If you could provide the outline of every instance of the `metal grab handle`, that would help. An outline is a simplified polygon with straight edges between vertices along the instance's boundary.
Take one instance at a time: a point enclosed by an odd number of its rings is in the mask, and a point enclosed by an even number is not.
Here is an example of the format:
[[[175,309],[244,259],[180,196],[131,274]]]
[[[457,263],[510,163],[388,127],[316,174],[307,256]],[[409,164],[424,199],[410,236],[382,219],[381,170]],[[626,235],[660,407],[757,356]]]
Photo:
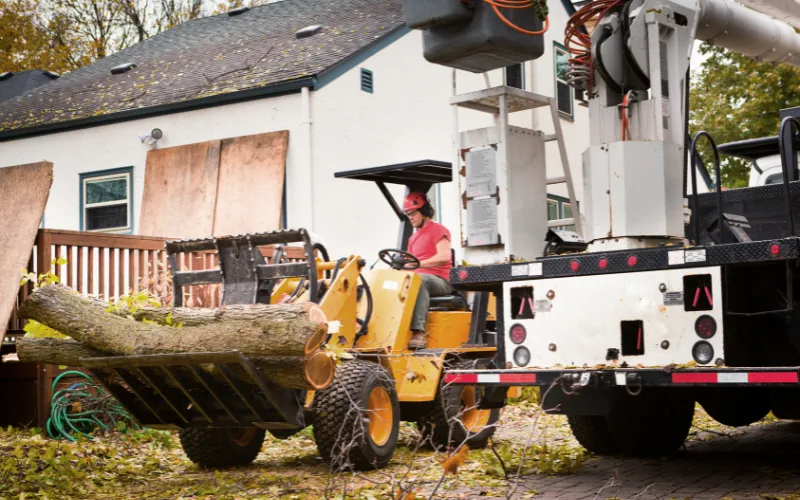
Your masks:
[[[697,169],[700,158],[697,152],[697,146],[698,140],[702,137],[706,137],[710,143],[714,156],[714,168],[716,180],[718,220],[720,232],[720,244],[724,244],[723,217],[722,188],[721,183],[720,162],[719,153],[715,142],[712,136],[706,131],[699,131],[695,135],[691,142],[690,151],[692,161],[692,165],[693,213],[695,232],[695,244],[699,246],[700,238],[699,203],[697,188]]]
[[[793,117],[787,116],[781,122],[779,136],[779,151],[781,158],[781,162],[784,194],[787,212],[787,219],[789,226],[789,234],[795,237],[795,228],[793,218],[791,202],[791,195],[789,183],[788,166],[788,160],[787,153],[791,155],[791,159],[793,172],[797,172],[797,157],[794,142],[792,139],[793,134],[792,125],[797,132],[800,132],[800,121]],[[788,153],[786,149],[786,144],[787,138],[791,143]]]

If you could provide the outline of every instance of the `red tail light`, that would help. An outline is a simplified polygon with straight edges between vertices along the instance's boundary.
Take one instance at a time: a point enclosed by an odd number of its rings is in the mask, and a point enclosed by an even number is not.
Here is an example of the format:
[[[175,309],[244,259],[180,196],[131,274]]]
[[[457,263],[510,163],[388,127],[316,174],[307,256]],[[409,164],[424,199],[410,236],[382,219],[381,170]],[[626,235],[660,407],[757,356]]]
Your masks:
[[[695,325],[695,330],[698,336],[704,339],[708,339],[713,337],[717,330],[717,324],[713,317],[706,315],[702,315],[696,320]]]
[[[509,332],[509,336],[511,340],[514,344],[520,344],[525,341],[527,333],[525,328],[520,324],[515,324],[510,328]]]

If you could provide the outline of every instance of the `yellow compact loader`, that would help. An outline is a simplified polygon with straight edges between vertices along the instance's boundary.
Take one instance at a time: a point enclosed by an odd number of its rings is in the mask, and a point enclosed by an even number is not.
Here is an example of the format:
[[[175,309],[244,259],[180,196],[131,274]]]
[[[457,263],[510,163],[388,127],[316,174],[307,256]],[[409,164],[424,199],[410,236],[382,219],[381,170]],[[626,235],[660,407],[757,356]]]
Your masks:
[[[251,463],[259,452],[267,431],[284,439],[311,425],[320,454],[335,468],[381,468],[390,461],[396,445],[400,421],[416,422],[424,436],[436,447],[467,443],[472,449],[484,446],[493,433],[500,409],[480,407],[481,395],[474,386],[443,385],[443,369],[488,368],[496,354],[491,332],[487,332],[488,294],[477,294],[471,307],[462,295],[431,298],[425,349],[413,351],[406,348],[411,336],[409,327],[421,280],[414,271],[420,262],[405,250],[411,225],[386,188],[385,182],[403,183],[410,189],[427,191],[433,183],[451,180],[450,164],[427,161],[339,173],[337,177],[375,180],[401,221],[400,248],[382,250],[378,256],[389,268],[367,270],[364,258],[353,255],[331,260],[323,246],[313,243],[304,229],[208,239],[167,242],[166,247],[173,270],[181,253],[216,251],[220,262],[219,270],[173,272],[175,305],[179,307],[183,287],[211,283],[223,283],[222,304],[315,302],[336,330],[329,330],[328,350],[339,359],[332,382],[319,392],[286,388],[259,375],[257,365],[236,351],[226,354],[225,362],[219,362],[219,353],[213,353],[214,363],[225,381],[210,377],[199,367],[213,355],[191,354],[128,357],[115,361],[108,358],[90,368],[101,381],[121,376],[127,387],[107,383],[107,388],[147,427],[180,429],[180,439],[186,455],[200,466],[217,468]],[[282,245],[301,244],[307,260],[301,262],[282,262]],[[272,263],[267,263],[257,247],[278,244]]]

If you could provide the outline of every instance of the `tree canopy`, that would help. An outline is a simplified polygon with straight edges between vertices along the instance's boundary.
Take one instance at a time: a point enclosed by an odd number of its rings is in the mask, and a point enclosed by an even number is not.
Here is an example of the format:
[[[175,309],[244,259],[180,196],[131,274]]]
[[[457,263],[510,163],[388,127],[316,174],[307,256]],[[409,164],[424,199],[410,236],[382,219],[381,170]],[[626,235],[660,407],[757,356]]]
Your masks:
[[[261,3],[257,0],[223,0],[211,9],[204,0],[0,0],[0,51],[6,56],[0,60],[0,73],[9,71],[16,72],[35,69],[47,70],[62,74],[78,68],[146,39],[155,34],[192,19],[220,13],[240,6]]]
[[[701,54],[708,56],[692,80],[690,98],[690,134],[703,130],[710,133],[718,145],[733,141],[777,135],[780,122],[780,110],[800,105],[800,70],[785,64],[776,65],[757,61],[722,48],[703,44],[699,49]],[[748,186],[749,166],[744,160],[721,156],[721,173],[723,185],[731,188]],[[706,148],[702,158],[712,158]]]

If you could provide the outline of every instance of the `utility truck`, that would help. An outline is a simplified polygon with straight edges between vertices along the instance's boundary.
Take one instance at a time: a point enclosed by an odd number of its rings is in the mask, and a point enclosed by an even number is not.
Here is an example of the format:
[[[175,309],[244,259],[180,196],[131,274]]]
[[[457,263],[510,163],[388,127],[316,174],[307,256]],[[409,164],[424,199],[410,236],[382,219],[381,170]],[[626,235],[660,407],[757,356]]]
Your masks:
[[[800,66],[800,37],[788,23],[727,0],[592,0],[575,12],[566,26],[564,45],[571,54],[565,80],[588,95],[590,144],[583,154],[583,191],[579,212],[557,119],[555,125],[574,213],[575,233],[551,230],[539,215],[548,184],[543,152],[548,133],[508,125],[509,114],[554,104],[552,98],[504,86],[452,97],[450,104],[495,115],[495,125],[480,130],[453,131],[457,145],[461,242],[466,265],[452,269],[451,284],[461,291],[496,297],[497,354],[487,370],[459,369],[445,371],[445,383],[480,388],[479,408],[502,408],[510,386],[540,386],[546,411],[567,415],[574,435],[589,450],[598,454],[661,455],[678,450],[688,434],[697,401],[715,420],[730,426],[748,425],[771,413],[781,419],[800,419],[800,316],[796,307],[800,286],[793,278],[800,254],[795,224],[800,204],[795,140],[800,124],[792,114],[783,117],[774,146],[767,175],[749,188],[725,190],[717,183],[710,192],[698,192],[698,168],[689,168],[700,143],[706,140],[713,153],[709,170],[720,179],[719,150],[708,132],[688,138],[688,71],[693,41],[702,40],[764,61]],[[405,0],[409,27],[423,30],[424,52],[430,62],[477,73],[540,57],[549,20],[540,2],[475,1],[430,2]],[[759,4],[778,10],[777,2],[764,1]]]

